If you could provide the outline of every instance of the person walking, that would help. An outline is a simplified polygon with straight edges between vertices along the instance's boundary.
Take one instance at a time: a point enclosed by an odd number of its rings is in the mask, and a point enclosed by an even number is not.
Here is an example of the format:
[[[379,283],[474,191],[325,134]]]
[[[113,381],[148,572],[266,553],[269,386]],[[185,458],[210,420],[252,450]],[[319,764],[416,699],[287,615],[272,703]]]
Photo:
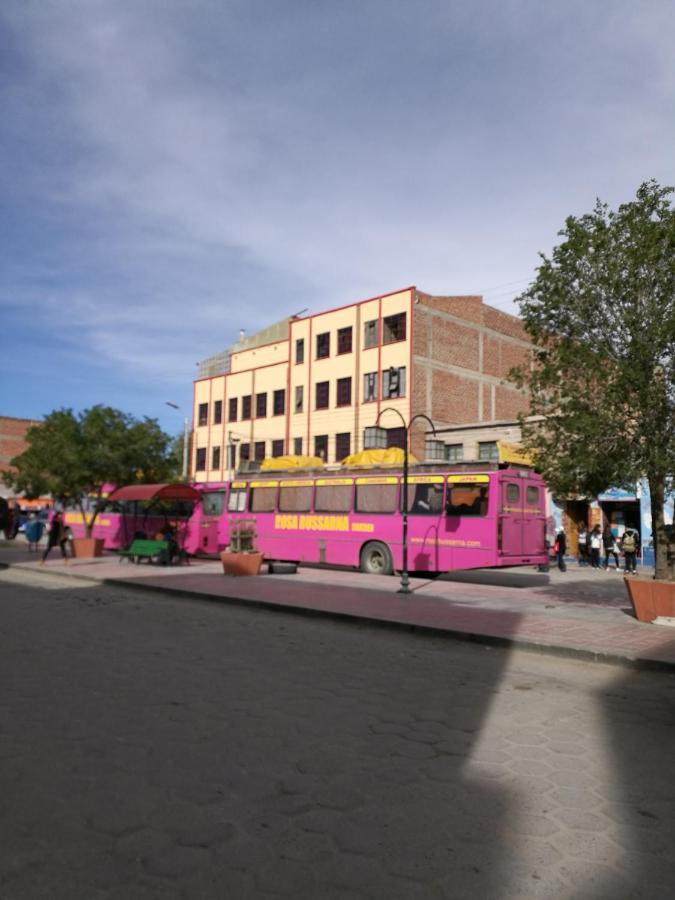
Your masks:
[[[582,523],[579,528],[578,535],[578,564],[583,567],[587,566],[589,561],[588,552],[588,532],[585,524]]]
[[[590,536],[590,545],[591,567],[595,569],[600,569],[600,552],[602,544],[602,535],[600,525],[596,525],[592,530]]]
[[[47,545],[43,554],[41,561],[41,565],[45,564],[47,557],[53,548],[58,545],[60,548],[64,563],[68,565],[69,561],[66,550],[66,546],[68,539],[68,532],[65,526],[61,512],[57,511],[54,515],[49,526]]]
[[[616,547],[615,538],[612,532],[609,524],[606,524],[602,535],[602,541],[605,554],[604,565],[604,570],[609,570],[609,564],[610,556],[614,557],[617,573],[620,569],[620,565],[619,561],[618,548]]]
[[[556,537],[556,544],[557,549],[556,551],[558,569],[562,572],[566,572],[566,565],[564,557],[566,552],[566,535],[564,529],[561,528]]]
[[[627,528],[624,533],[621,546],[625,559],[625,574],[637,574],[636,565],[636,559],[638,547],[638,540],[636,531],[631,528]]]

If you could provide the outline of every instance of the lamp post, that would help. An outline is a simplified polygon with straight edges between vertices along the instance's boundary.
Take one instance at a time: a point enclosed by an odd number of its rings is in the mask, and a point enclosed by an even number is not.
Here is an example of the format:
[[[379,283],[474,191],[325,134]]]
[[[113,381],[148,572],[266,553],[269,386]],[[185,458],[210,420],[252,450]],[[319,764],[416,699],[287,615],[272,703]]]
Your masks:
[[[188,446],[189,442],[188,433],[188,418],[184,417],[183,453],[182,464],[182,477],[183,481],[187,481],[188,477]],[[174,409],[180,412],[181,410],[179,405],[169,401],[165,401],[165,404]]]
[[[378,426],[383,413],[393,412],[399,416],[405,431],[405,440],[403,470],[402,537],[402,560],[401,581],[398,593],[407,594],[412,593],[409,586],[408,565],[408,507],[409,437],[410,429],[416,420],[424,419],[429,423],[434,436],[436,435],[435,428],[429,417],[421,413],[414,416],[407,424],[400,411],[392,407],[387,407],[378,413],[375,426],[365,428],[364,435],[364,449],[386,449],[387,443],[387,430]]]

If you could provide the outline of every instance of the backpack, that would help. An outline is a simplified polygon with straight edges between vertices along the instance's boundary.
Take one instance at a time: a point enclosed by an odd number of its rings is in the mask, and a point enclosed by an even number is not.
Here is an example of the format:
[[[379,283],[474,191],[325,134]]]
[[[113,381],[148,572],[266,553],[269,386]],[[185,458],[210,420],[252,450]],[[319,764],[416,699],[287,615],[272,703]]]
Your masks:
[[[624,533],[623,542],[623,548],[624,552],[628,552],[633,553],[636,549],[636,544],[634,532]]]

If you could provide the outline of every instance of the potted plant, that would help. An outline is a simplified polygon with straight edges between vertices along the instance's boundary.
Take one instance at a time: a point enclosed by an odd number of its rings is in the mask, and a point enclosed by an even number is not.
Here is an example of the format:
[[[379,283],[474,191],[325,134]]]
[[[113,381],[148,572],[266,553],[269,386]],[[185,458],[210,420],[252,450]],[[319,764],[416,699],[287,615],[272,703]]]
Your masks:
[[[230,541],[228,547],[219,554],[225,575],[242,576],[258,575],[263,561],[263,554],[255,549],[256,532],[254,519],[236,519],[230,521]]]
[[[109,407],[95,406],[77,415],[70,409],[57,410],[47,415],[41,423],[30,428],[26,435],[28,448],[10,461],[13,470],[4,475],[5,481],[29,496],[50,495],[77,511],[66,514],[65,523],[73,532],[73,552],[76,557],[101,556],[104,541],[94,536],[94,527],[97,517],[106,506],[106,488],[111,485],[127,485],[141,480],[162,482],[171,477],[173,468],[169,436],[163,433],[154,419],[140,420]]]

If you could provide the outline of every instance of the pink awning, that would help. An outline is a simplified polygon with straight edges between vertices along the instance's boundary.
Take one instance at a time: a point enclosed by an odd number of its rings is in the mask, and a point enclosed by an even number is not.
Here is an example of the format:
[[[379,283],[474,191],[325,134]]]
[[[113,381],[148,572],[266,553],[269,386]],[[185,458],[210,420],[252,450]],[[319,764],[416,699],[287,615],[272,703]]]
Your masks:
[[[201,500],[201,493],[194,488],[185,484],[137,484],[119,488],[108,495],[107,500],[116,502],[127,501],[174,500],[183,500],[195,502]]]

